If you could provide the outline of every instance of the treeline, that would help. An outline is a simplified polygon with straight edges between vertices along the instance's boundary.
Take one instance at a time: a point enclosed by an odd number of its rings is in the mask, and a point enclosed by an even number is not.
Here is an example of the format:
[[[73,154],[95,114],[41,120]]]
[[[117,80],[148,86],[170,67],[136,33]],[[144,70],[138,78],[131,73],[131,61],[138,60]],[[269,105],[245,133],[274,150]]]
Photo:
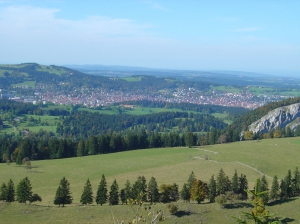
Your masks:
[[[110,115],[96,113],[92,113],[84,111],[73,112],[70,116],[65,116],[62,121],[58,123],[56,132],[61,136],[67,137],[82,136],[85,138],[92,135],[104,134],[108,132],[123,132],[127,130],[145,131],[150,132],[154,131],[159,132],[165,132],[172,131],[173,127],[179,132],[208,132],[211,126],[216,129],[224,129],[228,125],[221,120],[211,115],[206,115],[183,112],[164,112],[145,115],[130,115],[126,114]]]
[[[129,101],[121,103],[123,104],[129,104],[136,105],[144,107],[159,108],[172,108],[190,111],[193,111],[202,113],[206,114],[219,113],[228,113],[229,117],[233,120],[238,117],[240,117],[246,113],[250,110],[245,108],[239,107],[228,107],[216,105],[205,105],[201,104],[183,103],[175,103],[159,101],[140,100],[138,101]]]
[[[84,205],[91,204],[95,201],[97,205],[102,205],[108,203],[110,205],[127,204],[130,200],[148,202],[151,204],[159,202],[164,203],[176,202],[180,199],[186,202],[194,201],[200,203],[207,199],[211,203],[217,202],[224,207],[228,200],[231,204],[236,200],[248,200],[248,181],[245,174],[238,175],[236,170],[231,178],[225,174],[224,170],[221,168],[217,176],[212,175],[208,183],[196,178],[196,176],[192,171],[189,176],[186,183],[185,182],[179,192],[179,187],[176,183],[170,184],[161,184],[159,187],[156,180],[153,176],[147,184],[145,176],[138,176],[137,180],[132,185],[128,179],[121,190],[115,178],[109,190],[104,173],[102,176],[98,186],[96,196],[93,196],[92,186],[88,178],[85,184],[81,195],[80,202]],[[271,188],[269,188],[269,184],[265,175],[256,180],[255,191],[257,195],[261,192],[265,192],[260,196],[264,204],[271,203],[278,200],[283,200],[300,195],[300,174],[297,166],[293,175],[289,169],[286,177],[279,182],[276,175],[273,177]],[[17,201],[21,203],[41,201],[41,197],[37,194],[33,194],[30,181],[27,177],[18,184],[16,194],[13,181],[11,179],[7,184],[3,183],[0,189],[0,199],[9,202],[15,201],[15,194],[17,197]],[[62,177],[54,198],[54,204],[59,205],[71,204],[73,200],[69,181],[64,177]]]
[[[54,159],[75,157],[99,154],[111,153],[131,150],[151,148],[188,146],[189,147],[199,145],[206,145],[218,143],[221,143],[225,140],[221,134],[221,130],[216,130],[210,127],[210,131],[203,135],[197,134],[190,132],[179,134],[175,132],[163,133],[152,132],[147,134],[145,131],[139,132],[129,132],[125,134],[115,133],[108,133],[97,136],[90,136],[86,139],[82,138],[75,140],[72,138],[59,138],[52,135],[49,132],[41,131],[37,133],[31,133],[24,138],[5,135],[0,136],[0,162],[16,162],[18,165],[22,163],[23,158],[27,157],[32,160]]]
[[[26,103],[14,101],[12,100],[0,99],[0,112],[3,114],[7,113],[12,115],[15,116],[19,116],[23,114],[45,115],[54,116],[69,115],[70,113],[69,111],[62,109],[54,108],[56,109],[51,109],[45,108],[44,109],[42,105],[34,105],[31,103]]]

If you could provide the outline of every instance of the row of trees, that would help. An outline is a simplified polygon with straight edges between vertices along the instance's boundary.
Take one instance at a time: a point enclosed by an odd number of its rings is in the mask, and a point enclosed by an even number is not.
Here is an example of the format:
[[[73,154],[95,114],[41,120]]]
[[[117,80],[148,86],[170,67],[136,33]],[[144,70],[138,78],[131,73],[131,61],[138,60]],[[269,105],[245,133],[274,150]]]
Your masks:
[[[91,136],[86,139],[82,138],[76,141],[76,140],[69,138],[59,138],[38,133],[30,135],[25,138],[10,138],[6,136],[0,136],[0,152],[3,158],[0,158],[0,162],[14,161],[18,164],[21,164],[23,158],[27,157],[31,160],[53,159],[100,154],[103,154],[130,150],[150,148],[190,146],[212,144],[216,142],[222,143],[227,140],[221,135],[220,130],[216,130],[212,127],[209,132],[205,135],[196,134],[191,132],[185,133],[181,135],[175,132],[163,133],[152,132],[147,134],[145,131],[139,132],[132,131],[123,135],[116,133],[109,133],[98,136]]]
[[[92,204],[95,201],[97,205],[102,205],[106,203],[110,205],[127,204],[129,199],[136,201],[140,200],[151,204],[159,202],[164,203],[174,202],[181,199],[186,202],[194,201],[200,203],[207,199],[210,203],[217,202],[224,205],[229,199],[232,203],[234,199],[245,200],[248,198],[247,189],[248,191],[248,182],[245,174],[238,175],[237,170],[230,179],[221,168],[215,180],[213,175],[208,183],[198,180],[192,171],[187,181],[183,186],[180,192],[177,184],[162,184],[158,187],[156,180],[153,176],[147,184],[145,176],[139,176],[132,186],[129,180],[127,180],[124,187],[120,191],[117,181],[114,180],[108,192],[107,180],[103,174],[98,186],[96,195],[94,198],[91,184],[89,178],[84,186],[80,201],[84,205]],[[271,189],[269,189],[267,179],[264,174],[261,179],[257,179],[255,192],[269,192],[261,195],[264,204],[278,200],[282,200],[288,198],[300,195],[300,174],[297,166],[293,175],[290,169],[285,178],[279,183],[276,174],[273,179]],[[12,202],[16,200],[21,203],[40,201],[42,200],[39,195],[33,194],[30,180],[26,177],[20,181],[15,190],[13,181],[10,179],[8,184],[3,183],[0,189],[0,199],[8,202]],[[71,194],[69,181],[63,176],[55,195],[54,204],[63,206],[67,204],[71,204],[73,200]]]
[[[0,200],[2,200],[8,202],[18,201],[20,203],[26,203],[27,201],[30,203],[37,201],[42,201],[41,197],[37,194],[33,194],[30,180],[26,177],[20,181],[15,190],[14,182],[10,179],[7,185],[3,182],[1,186],[0,191]]]

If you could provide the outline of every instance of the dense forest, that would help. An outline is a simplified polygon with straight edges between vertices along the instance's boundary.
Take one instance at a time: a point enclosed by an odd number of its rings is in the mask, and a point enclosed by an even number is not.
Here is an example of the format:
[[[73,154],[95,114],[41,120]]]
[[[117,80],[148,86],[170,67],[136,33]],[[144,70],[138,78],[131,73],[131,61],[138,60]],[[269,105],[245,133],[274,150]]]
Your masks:
[[[0,162],[14,161],[20,163],[23,158],[27,157],[31,160],[44,159],[53,159],[109,153],[138,149],[164,147],[193,146],[197,146],[239,141],[240,139],[240,131],[256,119],[264,115],[269,111],[277,107],[299,102],[299,98],[291,99],[269,104],[261,108],[256,109],[237,119],[233,124],[229,125],[211,115],[205,113],[179,112],[164,112],[145,115],[130,115],[126,114],[110,115],[73,110],[69,111],[60,109],[49,110],[37,105],[27,104],[6,100],[0,100],[0,110],[2,119],[0,119],[0,128],[3,126],[4,122],[13,121],[15,117],[23,114],[52,115],[59,116],[56,122],[56,133],[49,132],[42,130],[36,133],[25,131],[19,131],[18,133],[4,134],[0,136]],[[223,107],[213,107],[210,109],[206,106],[198,108],[188,104],[165,104],[157,102],[150,104],[150,102],[138,102],[141,104],[155,106],[168,106],[174,108],[186,108],[198,111],[221,112]],[[293,132],[282,130],[280,134],[273,137],[285,137],[300,136],[300,129]],[[256,135],[253,139],[264,138],[264,135]],[[38,122],[35,118],[29,117],[28,119]]]
[[[82,136],[86,138],[91,135],[104,134],[108,132],[124,132],[132,130],[151,132],[153,131],[160,132],[167,132],[173,129],[180,133],[187,132],[207,132],[212,127],[216,129],[224,129],[227,125],[222,120],[218,119],[211,115],[206,115],[183,112],[164,112],[145,115],[129,115],[125,114],[113,115],[109,115],[96,113],[92,113],[84,111],[73,112],[70,116],[65,116],[57,125],[57,133],[61,136],[67,136],[71,137]]]

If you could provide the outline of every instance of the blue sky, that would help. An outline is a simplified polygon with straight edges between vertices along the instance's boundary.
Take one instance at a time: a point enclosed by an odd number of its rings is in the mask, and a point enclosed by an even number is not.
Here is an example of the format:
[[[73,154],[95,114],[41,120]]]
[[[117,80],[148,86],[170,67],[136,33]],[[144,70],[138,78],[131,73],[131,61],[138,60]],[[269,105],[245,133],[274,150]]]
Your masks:
[[[296,0],[285,1],[273,0],[260,0],[212,1],[190,0],[186,1],[176,0],[153,1],[149,0],[26,0],[0,0],[0,63],[15,63],[32,62],[61,65],[70,64],[89,64],[135,66],[154,68],[198,70],[228,70],[258,72],[280,75],[300,75],[300,1]]]

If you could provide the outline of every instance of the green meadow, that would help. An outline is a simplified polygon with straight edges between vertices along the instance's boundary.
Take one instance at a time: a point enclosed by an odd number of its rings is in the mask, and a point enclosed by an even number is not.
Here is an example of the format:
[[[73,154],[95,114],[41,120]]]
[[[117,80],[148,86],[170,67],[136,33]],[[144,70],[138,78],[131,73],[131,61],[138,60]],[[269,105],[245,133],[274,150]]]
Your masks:
[[[134,217],[131,208],[127,205],[110,206],[106,204],[102,206],[96,206],[95,203],[89,206],[81,206],[79,201],[85,182],[89,177],[95,195],[102,174],[105,174],[109,188],[115,178],[121,190],[128,179],[132,185],[139,175],[145,175],[147,183],[153,175],[156,179],[159,185],[164,183],[168,184],[177,183],[180,191],[192,170],[197,178],[207,182],[212,175],[216,176],[222,167],[231,180],[235,170],[246,175],[249,183],[249,188],[253,187],[255,179],[265,174],[268,179],[270,188],[273,175],[277,175],[279,180],[285,177],[288,169],[294,170],[299,165],[300,145],[300,138],[284,138],[256,141],[248,141],[190,148],[181,147],[173,148],[164,148],[137,150],[117,153],[55,160],[32,161],[32,169],[28,172],[23,166],[0,164],[0,183],[7,182],[10,178],[14,181],[15,185],[26,176],[31,180],[33,191],[41,196],[44,201],[32,205],[0,202],[1,222],[8,223],[113,223],[113,217],[128,221]],[[250,201],[238,202],[237,206],[229,204],[223,209],[216,203],[211,204],[206,201],[202,204],[178,202],[179,210],[178,215],[170,215],[165,204],[156,204],[153,208],[164,210],[168,220],[161,223],[235,223],[231,216],[239,216],[242,211],[251,211]],[[300,217],[300,201],[298,197],[290,200],[266,207],[272,213],[276,212],[278,216],[289,218],[289,223],[299,223]],[[60,180],[64,175],[69,181],[74,203],[63,208],[59,208],[52,203]],[[203,159],[208,155],[208,160]]]
[[[29,131],[36,132],[40,131],[42,129],[48,131],[55,132],[56,130],[56,122],[58,121],[59,117],[60,116],[50,116],[42,115],[44,116],[36,115],[22,115],[18,117],[20,118],[20,120],[15,127],[15,128],[10,124],[6,121],[4,121],[4,123],[5,127],[1,130],[0,129],[0,134],[6,132],[6,133],[10,133],[25,129],[28,129]],[[31,117],[35,119],[36,120],[41,120],[41,124],[31,125],[29,120]],[[26,116],[27,117],[27,121],[24,121],[24,117]]]
[[[129,77],[123,77],[119,79],[122,79],[128,82],[136,82],[141,81],[141,77],[138,77],[133,76]]]
[[[211,86],[212,91],[213,90],[217,90],[228,93],[240,93],[242,89],[237,88],[230,86]]]
[[[36,83],[35,81],[25,81],[21,83],[12,84],[11,86],[13,87],[22,86],[35,87]]]

